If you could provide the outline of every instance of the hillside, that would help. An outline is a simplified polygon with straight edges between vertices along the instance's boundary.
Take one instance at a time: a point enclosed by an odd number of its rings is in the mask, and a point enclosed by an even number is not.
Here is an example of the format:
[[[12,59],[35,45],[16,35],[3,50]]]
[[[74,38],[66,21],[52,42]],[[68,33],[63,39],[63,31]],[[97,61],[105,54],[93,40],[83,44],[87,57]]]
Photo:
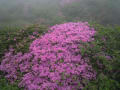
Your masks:
[[[120,50],[119,46],[120,44],[119,39],[120,31],[120,27],[110,28],[112,27],[104,27],[98,24],[89,24],[86,22],[70,22],[62,24],[55,25],[47,29],[46,26],[37,25],[33,25],[20,30],[15,29],[14,32],[7,29],[6,28],[6,32],[0,31],[1,35],[2,33],[0,45],[2,47],[0,51],[1,56],[0,73],[0,88],[3,90],[37,90],[41,89],[42,90],[47,89],[68,90],[73,90],[71,89],[79,90],[77,89],[86,90],[96,90],[98,89],[103,90],[107,89],[108,90],[116,90],[120,89],[119,78],[120,78],[119,69],[118,69],[120,64],[119,60],[120,58],[119,53],[120,55]]]
[[[120,28],[120,0],[0,0],[0,90],[120,90]]]

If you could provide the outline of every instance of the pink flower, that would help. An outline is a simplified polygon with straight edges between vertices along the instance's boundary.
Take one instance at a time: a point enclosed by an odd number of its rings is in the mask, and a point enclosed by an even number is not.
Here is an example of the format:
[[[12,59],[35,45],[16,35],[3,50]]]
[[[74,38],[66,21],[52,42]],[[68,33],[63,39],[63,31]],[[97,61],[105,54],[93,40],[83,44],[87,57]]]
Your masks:
[[[95,35],[95,31],[94,28],[89,27],[88,23],[86,22],[76,22],[78,23],[68,22],[70,23],[66,23],[58,25],[52,26],[48,32],[32,42],[29,48],[29,52],[23,54],[19,53],[15,55],[14,56],[13,51],[11,48],[10,52],[6,53],[3,60],[2,61],[0,66],[0,70],[7,72],[8,74],[6,75],[8,79],[11,79],[11,81],[15,81],[18,79],[20,80],[19,87],[23,87],[27,90],[42,90],[46,89],[55,90],[55,89],[60,90],[72,90],[72,87],[74,90],[81,89],[82,89],[83,85],[78,88],[75,86],[84,79],[89,79],[87,80],[95,79],[96,73],[92,68],[92,66],[88,65],[89,61],[89,60],[81,58],[79,46],[80,46],[81,42],[89,42],[93,40],[93,38],[91,38]],[[35,36],[32,36],[38,34],[39,33],[35,32],[33,33],[34,34],[29,36],[30,39],[35,39]],[[78,80],[71,79],[74,77],[78,78],[76,79]]]

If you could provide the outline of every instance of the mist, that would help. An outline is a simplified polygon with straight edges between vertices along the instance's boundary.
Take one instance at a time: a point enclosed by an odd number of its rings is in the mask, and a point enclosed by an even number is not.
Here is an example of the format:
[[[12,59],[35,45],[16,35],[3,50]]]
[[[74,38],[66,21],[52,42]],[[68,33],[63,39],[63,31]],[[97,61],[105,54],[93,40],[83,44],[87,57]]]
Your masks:
[[[71,21],[91,21],[106,25],[108,24],[117,25],[115,24],[119,25],[120,23],[120,4],[120,0],[0,0],[0,26],[13,25],[19,25],[38,24],[47,24],[52,25],[64,22]]]
[[[5,25],[10,24],[8,25],[12,24],[11,25],[15,24],[18,25],[24,24],[39,23],[43,22],[44,24],[44,22],[49,23],[49,20],[52,20],[53,16],[53,15],[56,16],[55,14],[57,14],[58,10],[57,0],[52,0],[52,3],[51,0],[19,0],[21,1],[15,0],[0,0],[0,24],[7,24]]]

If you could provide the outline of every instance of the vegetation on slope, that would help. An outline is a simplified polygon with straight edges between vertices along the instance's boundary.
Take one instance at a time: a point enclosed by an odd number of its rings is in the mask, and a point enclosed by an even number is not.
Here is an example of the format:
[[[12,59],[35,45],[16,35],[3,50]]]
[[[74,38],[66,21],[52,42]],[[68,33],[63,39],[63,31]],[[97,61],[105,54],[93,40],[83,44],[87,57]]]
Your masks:
[[[96,80],[91,80],[89,83],[87,80],[83,81],[88,83],[85,86],[84,90],[119,90],[120,88],[120,69],[119,71],[120,65],[120,40],[119,42],[120,36],[120,28],[119,26],[113,27],[107,26],[109,27],[100,26],[102,25],[92,23],[90,27],[94,27],[97,32],[96,36],[94,37],[95,39],[94,41],[87,43],[82,43],[82,46],[78,47],[80,48],[80,52],[82,56],[82,58],[88,58],[90,59],[90,63],[89,64],[96,70],[97,74]],[[38,26],[34,25],[33,26],[27,27],[28,28],[17,30],[19,29],[14,29],[14,32],[11,32],[10,29],[7,29],[3,31],[0,31],[1,35],[0,36],[0,44],[1,48],[0,51],[1,55],[0,58],[2,61],[2,57],[4,54],[9,48],[9,46],[11,46],[15,48],[16,53],[21,51],[21,52],[25,53],[28,49],[29,45],[34,39],[34,38],[29,39],[29,35],[33,35],[34,30],[36,30],[40,33],[38,34],[45,32],[42,30],[46,30],[47,28],[43,26],[40,26],[38,29]],[[9,83],[9,81],[4,78],[5,72],[0,71],[0,89],[5,90],[17,90],[21,89],[17,87],[17,83],[16,81],[13,85]],[[16,47],[16,44],[20,43],[24,46],[22,46]],[[35,36],[36,38],[40,36]],[[37,30],[36,28],[37,26]],[[10,33],[12,34],[9,34]]]

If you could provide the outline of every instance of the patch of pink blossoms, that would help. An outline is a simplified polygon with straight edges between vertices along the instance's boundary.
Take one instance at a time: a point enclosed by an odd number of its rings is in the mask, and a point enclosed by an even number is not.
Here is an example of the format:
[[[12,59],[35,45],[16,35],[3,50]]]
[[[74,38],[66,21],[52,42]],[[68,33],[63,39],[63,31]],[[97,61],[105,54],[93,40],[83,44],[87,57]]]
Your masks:
[[[27,90],[76,90],[81,89],[83,88],[85,83],[84,84],[83,80],[90,80],[95,79],[96,75],[96,73],[89,64],[88,65],[89,61],[88,59],[83,59],[80,53],[79,44],[80,46],[81,41],[84,42],[88,42],[93,40],[92,36],[93,37],[96,31],[92,28],[90,28],[87,22],[78,22],[76,23],[70,22],[68,23],[52,26],[49,31],[45,34],[39,38],[35,40],[31,44],[29,48],[29,52],[24,54],[20,53],[16,54],[18,55],[13,55],[13,52],[11,51],[5,54],[3,61],[2,61],[0,66],[0,70],[7,72],[7,73],[6,77],[11,81],[20,80],[19,87],[23,87]]]

